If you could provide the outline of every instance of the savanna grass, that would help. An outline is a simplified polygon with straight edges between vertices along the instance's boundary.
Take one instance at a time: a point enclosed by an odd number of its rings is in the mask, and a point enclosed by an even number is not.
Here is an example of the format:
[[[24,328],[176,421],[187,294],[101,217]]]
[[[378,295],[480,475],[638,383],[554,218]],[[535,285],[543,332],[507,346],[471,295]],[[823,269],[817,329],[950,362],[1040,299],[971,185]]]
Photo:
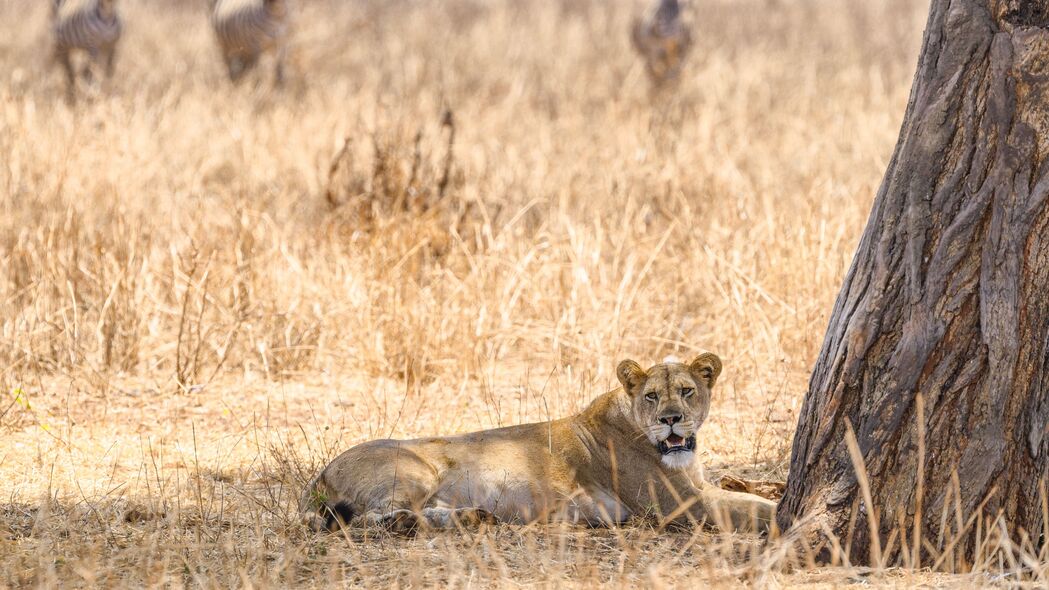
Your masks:
[[[47,3],[32,0],[0,2],[0,493],[0,586],[517,586],[669,586],[867,582],[971,585],[1014,572],[1006,562],[982,563],[979,575],[810,567],[802,550],[729,535],[656,530],[649,522],[614,530],[511,526],[402,540],[371,531],[317,537],[299,527],[293,509],[304,480],[338,451],[369,437],[449,433],[566,415],[614,385],[613,367],[624,355],[652,361],[712,349],[727,363],[709,422],[699,434],[709,477],[725,471],[762,479],[782,479],[799,405],[830,309],[895,140],[913,70],[926,6],[898,0],[872,2],[740,0],[699,2],[693,55],[675,92],[652,96],[627,38],[634,3],[593,1],[301,2],[287,86],[275,91],[265,69],[238,88],[228,85],[200,3],[124,0],[126,32],[111,85],[83,88],[75,106],[64,103],[61,75],[47,60]]]

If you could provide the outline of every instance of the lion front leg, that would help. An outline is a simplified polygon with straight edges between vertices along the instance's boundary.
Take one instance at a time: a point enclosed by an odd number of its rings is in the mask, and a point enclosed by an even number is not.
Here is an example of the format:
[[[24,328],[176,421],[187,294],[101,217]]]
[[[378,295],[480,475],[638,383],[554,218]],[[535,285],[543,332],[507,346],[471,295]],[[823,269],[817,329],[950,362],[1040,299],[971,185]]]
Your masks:
[[[771,500],[752,494],[728,491],[704,485],[699,491],[693,514],[716,526],[723,531],[728,531],[761,534],[767,534],[774,524],[777,504]]]
[[[664,479],[665,486],[656,493],[657,499],[652,505],[658,509],[663,522],[684,525],[710,526],[725,532],[738,532],[764,534],[769,531],[775,519],[776,503],[753,494],[723,490],[705,483],[694,485],[691,478],[675,478],[674,480]]]

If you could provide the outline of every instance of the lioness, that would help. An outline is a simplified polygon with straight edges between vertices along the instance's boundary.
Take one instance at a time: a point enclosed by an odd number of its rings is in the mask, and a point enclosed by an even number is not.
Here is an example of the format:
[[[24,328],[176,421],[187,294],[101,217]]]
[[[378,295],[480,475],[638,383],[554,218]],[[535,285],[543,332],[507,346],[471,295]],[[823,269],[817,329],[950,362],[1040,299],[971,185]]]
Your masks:
[[[498,520],[516,522],[564,520],[592,525],[611,525],[640,514],[660,516],[666,522],[709,524],[736,530],[763,532],[774,518],[775,503],[755,495],[720,490],[689,476],[696,445],[695,433],[708,415],[712,389],[723,367],[717,355],[706,353],[688,363],[668,362],[643,370],[634,360],[624,360],[616,369],[622,387],[598,397],[579,415],[547,422],[520,425],[455,436],[406,440],[374,440],[354,447],[338,456],[306,487],[299,508],[314,528],[336,529],[340,524],[383,526],[395,532],[410,533],[420,527],[445,528]]]

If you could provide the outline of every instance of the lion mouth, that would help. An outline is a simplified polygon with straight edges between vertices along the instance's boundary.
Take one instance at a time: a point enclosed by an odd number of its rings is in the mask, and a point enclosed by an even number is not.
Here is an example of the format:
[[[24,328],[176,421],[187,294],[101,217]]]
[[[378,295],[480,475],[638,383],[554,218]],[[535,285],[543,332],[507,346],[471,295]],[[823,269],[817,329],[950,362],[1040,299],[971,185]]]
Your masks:
[[[690,435],[686,439],[672,432],[667,438],[659,442],[657,447],[661,454],[665,455],[682,452],[690,452],[694,450],[696,445],[696,439],[694,435]]]

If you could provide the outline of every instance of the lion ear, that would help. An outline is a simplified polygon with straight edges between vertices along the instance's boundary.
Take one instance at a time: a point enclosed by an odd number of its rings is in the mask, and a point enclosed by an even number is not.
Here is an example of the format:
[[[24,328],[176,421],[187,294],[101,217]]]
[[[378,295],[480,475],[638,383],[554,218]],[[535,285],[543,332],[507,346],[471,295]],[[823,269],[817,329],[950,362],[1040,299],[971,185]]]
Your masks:
[[[619,380],[627,391],[631,392],[647,378],[646,373],[639,364],[632,360],[627,359],[618,364],[616,371]]]
[[[705,353],[698,356],[689,363],[690,372],[696,377],[702,380],[706,383],[708,388],[713,388],[722,370],[722,363],[719,357],[712,353]]]

